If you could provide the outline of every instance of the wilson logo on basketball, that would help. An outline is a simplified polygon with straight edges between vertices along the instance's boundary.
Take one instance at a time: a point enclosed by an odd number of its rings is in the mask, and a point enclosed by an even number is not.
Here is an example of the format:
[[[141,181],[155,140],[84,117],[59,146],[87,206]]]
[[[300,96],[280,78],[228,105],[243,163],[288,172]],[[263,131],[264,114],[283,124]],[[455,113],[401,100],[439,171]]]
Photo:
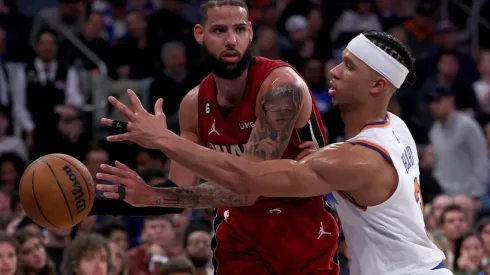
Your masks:
[[[81,188],[80,183],[77,178],[76,176],[68,165],[67,165],[63,167],[63,170],[73,184],[72,194],[75,198],[76,202],[77,214],[78,214],[85,210],[86,206],[86,202],[84,198],[84,194]]]
[[[248,121],[250,122],[243,122],[239,124],[239,128],[242,130],[249,129],[254,127],[254,122],[252,121]]]

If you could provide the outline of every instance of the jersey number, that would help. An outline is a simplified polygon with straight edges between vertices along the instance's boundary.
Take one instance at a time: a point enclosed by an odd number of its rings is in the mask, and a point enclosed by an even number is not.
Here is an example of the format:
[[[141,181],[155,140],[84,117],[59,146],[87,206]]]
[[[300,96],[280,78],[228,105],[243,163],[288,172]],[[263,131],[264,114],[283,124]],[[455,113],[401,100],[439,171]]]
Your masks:
[[[415,178],[414,181],[414,196],[416,201],[420,206],[422,213],[424,213],[424,208],[423,203],[420,186],[419,182],[417,178]]]
[[[209,102],[206,102],[205,105],[205,114],[209,115],[211,112],[211,106]]]

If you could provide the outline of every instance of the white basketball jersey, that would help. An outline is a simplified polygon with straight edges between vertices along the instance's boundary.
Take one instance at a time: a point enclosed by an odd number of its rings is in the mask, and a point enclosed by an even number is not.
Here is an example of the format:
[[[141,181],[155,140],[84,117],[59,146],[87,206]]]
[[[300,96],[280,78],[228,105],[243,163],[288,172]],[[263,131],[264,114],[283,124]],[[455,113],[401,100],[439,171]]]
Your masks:
[[[444,253],[431,242],[426,233],[422,209],[423,205],[420,192],[419,177],[420,173],[416,145],[405,123],[398,116],[388,113],[386,120],[366,125],[359,134],[346,142],[367,147],[379,152],[388,162],[392,163],[396,170],[400,181],[395,191],[389,199],[379,205],[366,208],[358,205],[348,193],[339,191],[333,193],[342,228],[351,257],[350,274],[357,275],[392,275],[425,274],[452,274],[449,270],[443,269],[432,270],[439,266],[445,258]]]

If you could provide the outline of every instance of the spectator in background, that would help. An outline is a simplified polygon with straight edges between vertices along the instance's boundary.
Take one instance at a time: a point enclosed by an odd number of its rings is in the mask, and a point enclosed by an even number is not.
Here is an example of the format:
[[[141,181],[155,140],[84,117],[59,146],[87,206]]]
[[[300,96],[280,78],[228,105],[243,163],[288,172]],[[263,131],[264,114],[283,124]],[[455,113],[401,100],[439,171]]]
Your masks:
[[[21,177],[23,173],[26,168],[26,164],[22,158],[16,154],[12,153],[8,153],[0,155],[0,188],[4,188],[4,190],[12,191],[17,190],[20,182]]]
[[[7,130],[12,123],[9,118],[8,112],[4,106],[0,105],[0,155],[6,153],[12,153],[16,154],[21,157],[27,163],[29,160],[29,155],[25,144],[22,139],[12,135],[7,135]]]
[[[195,269],[195,275],[209,275],[213,274],[213,271],[207,267],[210,263],[211,259],[213,256],[213,252],[211,249],[211,237],[210,233],[211,229],[205,225],[199,224],[191,224],[186,230],[184,236],[184,245],[187,257],[190,259]]]
[[[357,5],[355,9],[343,11],[339,19],[334,24],[331,34],[331,39],[334,45],[334,57],[340,64],[341,53],[349,41],[360,33],[360,32],[372,30],[382,31],[382,25],[377,15],[374,11],[372,1],[368,0],[357,0]]]
[[[147,32],[147,20],[139,11],[131,11],[126,17],[126,21],[128,28],[128,38],[121,41],[117,46],[117,73],[119,78],[127,79],[126,78],[138,80],[153,76],[155,74],[156,66],[155,60],[150,47]]]
[[[101,146],[95,143],[90,146],[83,159],[83,162],[85,166],[86,166],[93,178],[96,183],[100,181],[96,177],[97,172],[101,172],[100,165],[103,164],[109,164],[109,155],[107,151]]]
[[[56,275],[56,270],[53,262],[48,258],[46,253],[45,248],[39,236],[25,230],[18,230],[14,235],[20,246],[18,258],[19,258],[20,265],[25,274],[40,275]]]
[[[188,258],[184,257],[176,257],[178,258],[171,259],[167,262],[165,263],[161,266],[159,275],[197,275],[192,263]]]
[[[445,193],[449,195],[463,195],[473,198],[479,198],[483,195],[488,174],[489,164],[485,140],[483,132],[476,121],[471,117],[455,110],[455,97],[449,89],[444,87],[439,87],[429,94],[430,106],[432,114],[437,121],[432,125],[429,135],[434,154],[434,166],[433,175]]]
[[[422,58],[418,60],[416,65],[417,71],[417,75],[420,76],[419,80],[423,81],[426,76],[434,75],[437,71],[439,57],[445,53],[451,53],[458,61],[457,79],[464,79],[469,82],[472,82],[476,80],[478,75],[477,68],[474,58],[468,53],[464,52],[459,49],[459,44],[457,30],[455,26],[449,21],[441,21],[435,26],[433,44],[430,49],[429,54],[426,58]]]
[[[442,211],[439,223],[440,229],[443,235],[443,239],[439,241],[439,247],[445,252],[447,264],[446,265],[449,269],[453,270],[455,265],[456,250],[457,240],[466,232],[470,229],[467,218],[464,211],[457,205],[452,204],[448,206]]]
[[[479,105],[482,111],[485,116],[485,122],[490,121],[490,50],[482,50],[479,55],[478,62],[478,70],[480,75],[480,79],[473,83],[473,88],[475,92]]]
[[[483,265],[486,265],[490,263],[490,218],[486,217],[488,218],[483,218],[479,223],[477,228],[478,232],[479,233],[483,243],[483,262],[482,260]]]
[[[167,177],[167,174],[163,169],[154,167],[153,168],[149,168],[144,170],[141,175],[141,178],[149,185],[154,187],[158,187],[162,184],[161,183],[165,181]]]
[[[195,70],[189,71],[187,59],[186,48],[181,42],[174,41],[163,44],[161,51],[161,62],[163,65],[163,70],[154,79],[149,88],[149,106],[154,106],[159,97],[163,99],[163,108],[168,112],[166,115],[168,128],[174,132],[179,134],[178,112],[180,103],[187,92],[199,84],[201,79],[201,74]]]
[[[62,271],[63,275],[81,274],[85,275],[87,274],[108,275],[112,267],[112,263],[109,244],[107,240],[98,234],[90,233],[86,233],[78,236],[73,241],[66,249],[63,256]]]
[[[315,51],[315,44],[310,35],[309,29],[309,25],[308,21],[306,17],[301,15],[294,15],[287,19],[286,23],[286,30],[288,34],[288,42],[289,46],[284,50],[282,51],[281,55],[284,61],[288,63],[298,70],[301,71],[305,63],[308,59],[312,57]]]
[[[17,274],[18,270],[18,244],[16,240],[12,237],[7,235],[4,231],[0,231],[0,270],[2,271],[2,275],[13,275]]]
[[[33,158],[35,159],[44,154],[53,152],[46,152],[44,148],[50,148],[52,144],[52,135],[57,132],[58,115],[56,113],[55,107],[59,105],[70,105],[78,108],[83,104],[84,100],[80,88],[78,75],[76,71],[73,67],[65,67],[63,61],[57,59],[58,45],[54,34],[48,31],[44,31],[39,34],[36,46],[36,57],[31,63],[27,65],[25,73],[27,81],[27,85],[25,97],[27,106],[32,115],[36,127],[34,131],[34,138],[35,142],[33,150]]]
[[[256,37],[256,43],[252,44],[254,55],[258,56],[262,56],[271,59],[276,59],[281,60],[280,39],[277,31],[275,28],[263,26],[255,33]]]
[[[103,38],[104,26],[104,13],[93,11],[88,14],[87,20],[85,21],[81,35],[78,36],[81,42],[107,65],[110,75],[114,78],[114,70],[113,65],[115,56],[111,47]],[[77,68],[87,70],[97,70],[97,65],[90,59],[86,56],[75,46],[70,41],[66,41],[60,45],[60,52],[57,56],[63,57],[61,59],[67,63],[66,66],[74,66]]]
[[[127,249],[123,249],[119,244],[112,242],[110,242],[111,257],[112,265],[112,269],[110,272],[111,275],[130,275],[132,274],[129,274],[129,270],[127,267],[126,259],[126,255]]]
[[[7,61],[7,32],[0,26],[0,104],[4,109],[4,113],[10,122],[9,128],[8,126],[5,132],[9,135],[15,134],[14,124],[18,123],[26,133],[26,141],[28,147],[32,146],[34,124],[31,115],[27,109],[23,95],[25,94],[25,78],[23,72],[24,69],[22,65],[17,64]]]
[[[143,173],[146,169],[153,168],[157,168],[166,170],[167,158],[162,151],[143,148],[141,146],[136,155],[136,170],[138,174]]]
[[[142,243],[141,245],[131,249],[128,253],[128,261],[130,274],[145,274],[150,275],[153,270],[158,270],[158,266],[165,262],[169,258],[176,256],[181,253],[175,245],[176,235],[170,217],[166,216],[157,216],[155,217],[149,217],[145,219],[142,235]],[[154,267],[151,271],[150,269],[150,265]]]
[[[458,239],[456,243],[456,251],[455,258],[454,275],[478,275],[482,269],[483,251],[483,242],[481,238],[478,233],[474,232],[470,232],[465,234]]]
[[[43,243],[45,247],[48,256],[53,262],[56,268],[58,274],[67,267],[65,266],[62,267],[62,261],[69,261],[71,265],[72,263],[77,262],[78,259],[72,257],[77,257],[77,255],[70,255],[67,253],[74,253],[72,252],[67,252],[70,250],[77,250],[74,248],[81,244],[76,244],[76,246],[72,246],[66,251],[65,251],[68,246],[73,242],[70,235],[72,231],[71,229],[54,229],[52,230],[46,230],[45,235],[43,239]],[[67,268],[73,268],[72,266]],[[73,274],[72,272],[67,274]]]
[[[0,191],[0,218],[5,218],[12,214],[10,195],[9,192],[3,191],[1,188]]]
[[[376,0],[374,1],[375,5],[375,9],[376,11],[381,24],[384,30],[388,30],[392,28],[403,24],[404,19],[406,19],[398,15],[393,12],[393,8],[395,5],[399,5],[399,1],[387,0]]]
[[[83,2],[82,0],[58,0],[56,6],[43,9],[36,16],[32,25],[30,36],[30,44],[34,47],[38,41],[38,38],[43,30],[49,29],[53,31],[56,39],[62,39],[65,37],[61,34],[65,31],[73,32],[71,34],[80,34],[83,27],[83,23],[85,18],[85,12]]]
[[[104,237],[108,239],[112,243],[117,244],[123,251],[127,251],[129,247],[128,236],[129,238],[127,227],[116,218],[110,218],[98,226],[95,232],[99,233]]]
[[[121,39],[125,38],[127,34],[127,28],[125,18],[126,18],[127,10],[126,11],[127,0],[116,0],[100,1],[96,0],[92,5],[92,11],[104,13],[104,39],[112,46],[117,45]]]
[[[432,44],[432,39],[435,22],[434,19],[434,15],[436,11],[436,6],[432,3],[428,1],[420,1],[417,6],[415,10],[415,15],[410,19],[404,22],[404,27],[407,31],[408,38],[407,40],[409,48],[412,50],[412,54],[415,59],[423,58],[428,56],[430,48]]]

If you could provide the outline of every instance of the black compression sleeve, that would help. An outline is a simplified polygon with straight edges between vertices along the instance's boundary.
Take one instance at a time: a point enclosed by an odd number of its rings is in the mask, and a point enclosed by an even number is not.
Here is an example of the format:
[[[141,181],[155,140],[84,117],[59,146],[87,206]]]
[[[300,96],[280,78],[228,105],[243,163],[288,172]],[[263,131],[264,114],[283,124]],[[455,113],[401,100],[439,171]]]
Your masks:
[[[180,208],[154,207],[135,207],[121,200],[111,199],[104,198],[102,193],[97,192],[94,203],[89,215],[101,215],[124,216],[156,216],[168,214],[180,213],[184,210]],[[161,184],[158,185],[164,187],[177,187],[172,181],[168,180]]]

